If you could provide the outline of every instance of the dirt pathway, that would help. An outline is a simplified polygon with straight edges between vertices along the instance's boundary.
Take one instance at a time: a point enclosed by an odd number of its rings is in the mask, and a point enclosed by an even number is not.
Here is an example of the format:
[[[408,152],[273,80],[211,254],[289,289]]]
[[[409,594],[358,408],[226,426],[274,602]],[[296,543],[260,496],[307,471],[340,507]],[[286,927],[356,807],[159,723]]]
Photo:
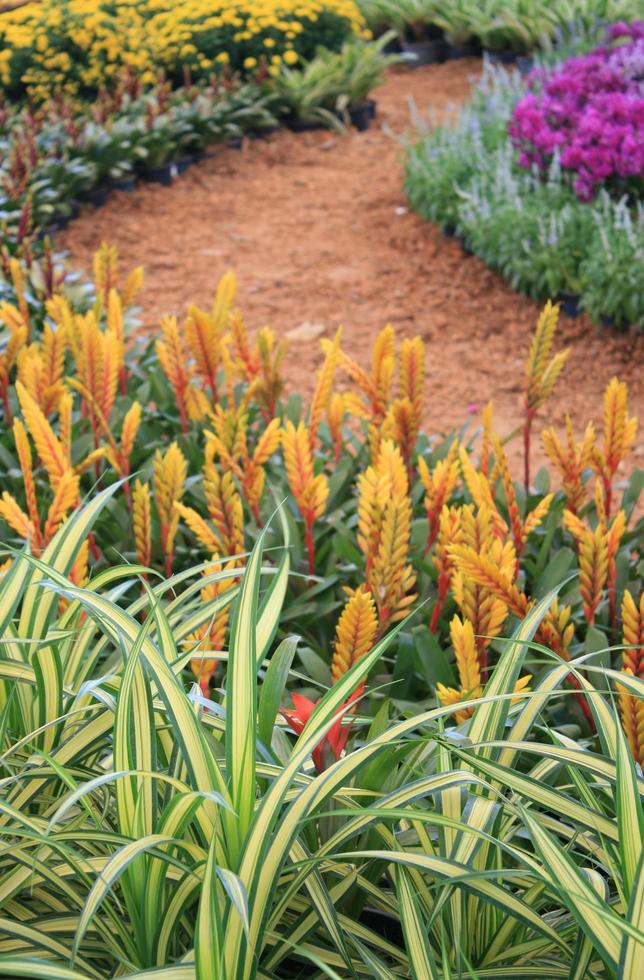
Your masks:
[[[506,435],[517,424],[522,374],[529,338],[540,308],[517,294],[475,258],[463,256],[458,244],[408,211],[401,187],[401,147],[386,130],[402,133],[409,127],[409,95],[423,111],[430,103],[436,110],[466,98],[479,63],[467,60],[412,71],[396,70],[378,92],[379,118],[374,130],[342,136],[321,132],[299,135],[280,132],[267,141],[248,141],[240,153],[230,149],[182,175],[169,190],[144,184],[133,194],[113,195],[104,210],[85,214],[60,237],[59,244],[69,250],[75,265],[90,270],[92,253],[103,239],[117,245],[125,267],[145,264],[146,282],[143,292],[146,327],[153,332],[162,313],[182,313],[189,302],[208,304],[218,277],[229,267],[238,272],[240,304],[252,329],[268,324],[289,339],[288,388],[309,393],[320,358],[318,336],[330,336],[338,324],[345,324],[344,347],[366,365],[373,335],[390,320],[400,336],[421,334],[428,346],[427,427],[435,432],[462,425],[469,409],[474,416],[493,397],[497,426]],[[543,420],[560,426],[569,412],[579,434],[589,417],[600,421],[603,388],[614,373],[630,383],[630,407],[644,419],[644,335],[598,334],[585,316],[573,321],[563,317],[557,343],[573,348],[563,378]],[[518,475],[519,443],[514,441],[510,453]],[[644,462],[644,448],[640,439],[638,463]]]

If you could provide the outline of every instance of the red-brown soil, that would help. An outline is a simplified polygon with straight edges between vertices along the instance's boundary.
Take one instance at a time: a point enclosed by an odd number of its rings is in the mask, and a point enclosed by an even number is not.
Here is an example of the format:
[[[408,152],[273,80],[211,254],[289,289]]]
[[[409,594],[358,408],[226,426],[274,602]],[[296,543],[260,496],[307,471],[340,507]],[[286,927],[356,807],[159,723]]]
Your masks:
[[[409,211],[402,189],[402,147],[392,134],[402,135],[410,127],[409,96],[423,113],[430,105],[437,111],[466,98],[479,65],[474,60],[414,70],[396,69],[378,91],[379,121],[370,132],[340,135],[324,132],[296,135],[281,131],[266,141],[246,141],[241,152],[229,149],[183,174],[169,189],[144,184],[132,194],[113,195],[104,210],[83,215],[60,239],[76,266],[91,270],[91,255],[103,239],[117,245],[125,268],[144,264],[147,276],[142,295],[146,329],[153,333],[163,313],[182,313],[189,302],[208,304],[220,274],[233,267],[239,280],[239,300],[251,329],[269,325],[290,340],[286,367],[289,389],[309,393],[320,361],[319,336],[331,336],[338,324],[344,324],[344,349],[367,365],[374,334],[389,321],[401,337],[419,334],[427,341],[426,426],[435,433],[458,426],[493,398],[498,429],[506,436],[518,425],[524,364],[539,306],[521,297],[478,259],[462,255],[459,245]],[[555,344],[572,348],[563,376],[542,418],[560,427],[569,412],[579,435],[589,417],[601,422],[603,388],[614,374],[629,382],[630,409],[644,418],[644,335],[598,332],[585,316],[573,320],[563,317]],[[521,447],[515,439],[509,450],[517,476]],[[635,462],[643,463],[644,449],[640,440]],[[544,459],[537,445],[534,463]]]

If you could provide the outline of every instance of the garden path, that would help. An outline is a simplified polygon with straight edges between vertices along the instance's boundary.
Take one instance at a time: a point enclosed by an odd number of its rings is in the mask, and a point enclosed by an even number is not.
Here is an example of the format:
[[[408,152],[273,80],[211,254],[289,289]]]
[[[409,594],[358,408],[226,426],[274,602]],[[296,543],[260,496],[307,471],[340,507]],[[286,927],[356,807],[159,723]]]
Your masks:
[[[462,425],[469,411],[476,419],[488,399],[494,398],[497,427],[505,436],[519,421],[523,365],[539,306],[518,295],[478,259],[464,256],[458,244],[408,210],[402,189],[401,144],[391,137],[410,128],[409,96],[423,113],[430,104],[437,111],[466,98],[480,64],[473,59],[415,70],[395,69],[378,91],[379,121],[370,132],[341,135],[323,132],[295,135],[282,130],[266,141],[246,141],[241,152],[229,149],[183,174],[170,189],[143,184],[132,194],[113,194],[104,210],[82,215],[57,242],[70,252],[75,266],[90,270],[92,254],[103,239],[117,245],[126,269],[143,263],[147,279],[142,293],[146,330],[153,333],[163,312],[182,313],[189,302],[207,305],[220,274],[233,267],[239,279],[239,300],[251,329],[268,324],[290,341],[286,367],[289,389],[310,393],[320,359],[319,336],[331,336],[340,322],[345,325],[343,347],[364,364],[368,361],[372,339],[385,322],[392,322],[400,337],[420,333],[427,343],[426,426],[435,432]],[[613,374],[629,382],[631,408],[644,420],[644,335],[597,333],[585,315],[574,321],[563,316],[556,344],[573,348],[556,394],[546,408],[542,421],[560,426],[569,412],[579,435],[589,417],[601,422],[602,392]],[[512,466],[519,476],[520,439],[509,447]],[[644,465],[644,446],[640,440],[638,463]]]

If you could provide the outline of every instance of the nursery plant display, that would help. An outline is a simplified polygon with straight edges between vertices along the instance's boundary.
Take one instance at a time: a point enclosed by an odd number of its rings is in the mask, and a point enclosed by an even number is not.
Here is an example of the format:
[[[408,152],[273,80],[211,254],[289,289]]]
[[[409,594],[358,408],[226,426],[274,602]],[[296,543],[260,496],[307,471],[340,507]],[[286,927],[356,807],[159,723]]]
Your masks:
[[[278,111],[292,128],[300,128],[297,123],[336,127],[344,120],[353,123],[358,129],[367,129],[376,104],[367,97],[381,81],[387,68],[399,61],[399,56],[383,54],[392,34],[385,34],[376,42],[347,41],[338,53],[318,49],[317,57],[298,68],[283,68],[275,78],[272,86]]]
[[[210,148],[277,123],[274,113],[275,97],[261,80],[243,84],[232,76],[200,86],[190,85],[174,91],[165,80],[145,91],[136,75],[126,75],[112,92],[103,94],[96,104],[78,109],[69,101],[59,97],[40,109],[4,109],[0,139],[0,173],[1,215],[5,244],[16,246],[33,232],[46,228],[50,231],[69,220],[83,201],[101,203],[95,196],[113,187],[131,189],[137,176],[170,181],[170,163],[191,161]]]
[[[641,27],[637,24],[619,29],[612,43],[551,69],[535,69],[527,80],[488,65],[473,103],[459,111],[448,125],[435,127],[407,152],[406,190],[413,207],[424,217],[462,233],[469,248],[509,279],[514,286],[534,298],[570,294],[599,321],[603,317],[619,324],[644,325],[642,262],[644,254],[644,216],[641,199],[643,163],[640,157],[642,99],[630,78],[641,47]],[[634,146],[627,163],[622,154],[622,145]],[[571,110],[576,97],[577,113]]]
[[[50,295],[45,322],[31,307],[13,260],[17,302],[0,307],[9,343],[3,345],[2,513],[5,545],[0,590],[3,836],[11,845],[0,858],[1,975],[239,977],[308,975],[444,977],[464,968],[479,975],[610,976],[636,967],[642,956],[641,888],[641,745],[642,569],[632,549],[638,529],[628,527],[639,480],[622,476],[637,432],[624,385],[614,378],[606,391],[604,432],[542,434],[558,478],[550,490],[545,471],[513,484],[489,406],[479,449],[463,431],[437,445],[418,431],[424,388],[424,348],[419,337],[397,344],[391,327],[378,335],[368,369],[343,353],[341,332],[326,341],[315,393],[308,407],[281,399],[283,350],[268,329],[251,339],[236,304],[234,277],[225,275],[208,310],[190,306],[186,319],[165,318],[156,345],[131,345],[127,337],[128,310],[142,281],[139,270],[124,276],[107,245],[96,257],[93,298]],[[528,461],[536,414],[565,372],[566,351],[553,353],[558,310],[545,308],[527,354],[523,428]]]
[[[7,103],[0,111],[0,225],[4,233],[4,245],[14,250],[36,234],[52,233],[76,216],[80,203],[102,204],[109,188],[132,190],[138,177],[170,185],[174,175],[222,144],[237,143],[243,135],[262,135],[275,129],[282,117],[342,129],[344,123],[366,130],[376,106],[367,98],[395,57],[382,55],[387,36],[372,44],[356,39],[346,42],[338,53],[320,49],[315,58],[296,71],[284,66],[271,77],[269,65],[262,64],[251,79],[243,81],[227,70],[203,84],[189,83],[175,90],[163,76],[154,87],[144,87],[140,76],[129,71],[93,104],[80,104],[60,96],[39,107],[11,108]]]
[[[27,93],[32,99],[45,99],[62,89],[68,94],[95,96],[110,79],[117,79],[125,68],[137,71],[146,85],[152,84],[162,69],[173,82],[181,84],[187,71],[196,79],[205,79],[225,65],[235,71],[253,71],[264,57],[275,67],[313,57],[318,45],[337,50],[349,36],[363,32],[364,24],[354,0],[274,0],[191,0],[178,4],[164,0],[40,0],[0,17],[0,85],[14,97]]]
[[[430,60],[439,60],[450,55],[475,54],[479,51],[472,41],[486,49],[493,59],[511,61],[537,48],[549,49],[555,41],[573,25],[579,30],[590,31],[598,24],[614,21],[629,21],[641,15],[640,5],[632,0],[565,0],[555,3],[544,0],[359,0],[359,5],[370,28],[377,34],[392,28],[397,31],[402,41],[425,42],[434,41],[434,47],[426,49]],[[444,35],[449,47],[440,43]]]

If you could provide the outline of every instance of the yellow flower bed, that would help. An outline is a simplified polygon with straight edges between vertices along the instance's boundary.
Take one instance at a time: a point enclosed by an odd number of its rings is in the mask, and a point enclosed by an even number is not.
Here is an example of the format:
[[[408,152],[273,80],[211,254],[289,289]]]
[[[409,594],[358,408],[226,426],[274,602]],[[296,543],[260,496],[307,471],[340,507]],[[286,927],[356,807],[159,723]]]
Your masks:
[[[365,33],[364,24],[355,0],[184,0],[180,3],[163,0],[43,0],[0,16],[0,85],[12,95],[29,94],[41,99],[60,89],[73,94],[93,93],[127,65],[136,70],[146,82],[153,82],[161,68],[172,78],[180,79],[187,69],[196,77],[207,75],[225,64],[236,70],[250,70],[261,62],[262,56],[273,69],[313,55],[318,44],[337,49],[349,34]]]

